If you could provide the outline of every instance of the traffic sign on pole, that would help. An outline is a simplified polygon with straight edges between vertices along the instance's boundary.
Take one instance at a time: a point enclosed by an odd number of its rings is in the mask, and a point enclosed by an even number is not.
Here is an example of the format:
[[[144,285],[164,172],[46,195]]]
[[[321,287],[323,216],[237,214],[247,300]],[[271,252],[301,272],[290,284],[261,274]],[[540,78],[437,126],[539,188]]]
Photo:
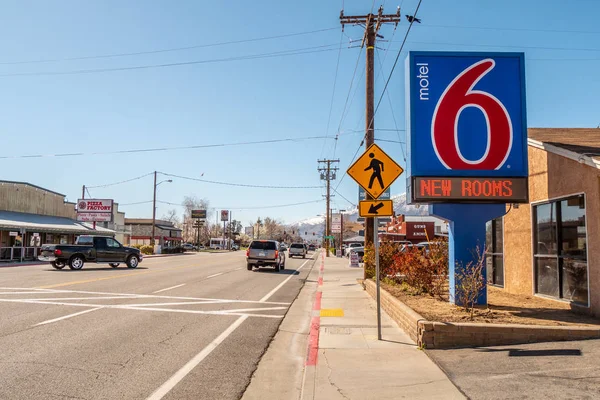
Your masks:
[[[359,215],[362,217],[370,217],[389,216],[393,215],[393,200],[368,200],[366,201],[361,201],[359,204]]]
[[[369,195],[375,199],[379,198],[403,172],[403,169],[376,144],[372,144],[365,152],[347,171],[348,175],[354,179]]]

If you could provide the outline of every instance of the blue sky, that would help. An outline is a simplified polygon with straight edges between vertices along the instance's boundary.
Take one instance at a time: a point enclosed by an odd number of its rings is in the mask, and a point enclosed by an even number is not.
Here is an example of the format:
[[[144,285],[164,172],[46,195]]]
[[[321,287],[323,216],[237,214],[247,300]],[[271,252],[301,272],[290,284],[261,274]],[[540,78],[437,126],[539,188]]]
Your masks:
[[[244,184],[295,186],[321,186],[316,165],[319,158],[339,158],[342,172],[349,166],[360,142],[364,121],[364,53],[360,57],[352,91],[350,85],[361,49],[356,46],[363,28],[348,26],[342,35],[338,20],[343,1],[135,1],[4,1],[0,27],[2,54],[0,61],[0,127],[2,134],[1,156],[17,157],[0,160],[4,180],[25,181],[66,194],[72,202],[81,194],[81,185],[95,186],[134,178],[156,170],[177,175]],[[595,127],[600,123],[599,104],[600,30],[597,26],[600,4],[593,0],[461,0],[423,0],[419,15],[424,23],[413,26],[405,50],[484,51],[523,51],[526,55],[528,122],[530,127]],[[159,185],[158,200],[179,204],[187,194],[209,199],[211,207],[228,207],[244,224],[266,215],[290,222],[324,213],[325,202],[290,207],[255,209],[250,208],[321,200],[324,189],[261,189],[218,185],[175,178],[173,182]],[[404,123],[404,57],[403,53],[375,119],[376,138],[404,142]],[[341,132],[336,148],[332,139],[143,153],[72,157],[18,158],[23,155],[126,150],[334,135]],[[383,63],[383,73],[376,60],[376,100],[380,95],[409,23],[403,20],[395,33],[392,26],[384,26],[377,56]],[[308,54],[97,73],[50,75],[45,73],[210,60],[276,52],[294,49],[327,50]],[[152,200],[152,178],[148,176],[130,183],[89,190],[94,198],[113,198],[121,204]],[[131,56],[25,63],[14,62],[63,59],[186,47],[328,29],[322,32],[276,39]],[[346,15],[367,13],[374,2],[344,0]],[[358,188],[352,180],[345,176],[338,189],[343,196],[356,203]],[[131,217],[150,217],[152,205],[148,203],[121,207]],[[397,3],[385,2],[385,11],[391,13],[402,3],[402,14],[412,14],[419,0],[401,0]],[[399,143],[379,142],[389,154],[403,165],[404,152]],[[342,45],[331,117],[327,131],[340,40]],[[332,203],[337,209],[350,207],[340,195]],[[406,190],[401,178],[392,187],[393,194]],[[157,215],[162,215],[174,206],[159,204]],[[345,119],[341,114],[349,97]]]

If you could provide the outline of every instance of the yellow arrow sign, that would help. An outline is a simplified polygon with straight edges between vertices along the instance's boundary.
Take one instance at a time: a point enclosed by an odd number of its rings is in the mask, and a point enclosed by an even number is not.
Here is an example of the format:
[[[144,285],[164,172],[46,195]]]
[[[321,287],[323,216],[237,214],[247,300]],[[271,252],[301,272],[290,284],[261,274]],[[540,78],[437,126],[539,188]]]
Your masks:
[[[348,175],[352,177],[367,193],[375,199],[379,198],[387,189],[402,173],[403,169],[376,144],[372,144],[365,152],[347,171]]]
[[[385,217],[393,215],[393,200],[368,200],[366,201],[359,201],[359,215],[362,217]]]

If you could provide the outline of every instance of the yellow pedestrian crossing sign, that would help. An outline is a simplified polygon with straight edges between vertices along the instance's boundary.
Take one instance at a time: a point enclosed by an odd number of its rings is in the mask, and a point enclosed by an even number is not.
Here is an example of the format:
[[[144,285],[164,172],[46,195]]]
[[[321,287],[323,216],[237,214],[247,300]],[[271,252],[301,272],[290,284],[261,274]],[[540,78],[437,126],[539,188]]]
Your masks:
[[[355,163],[350,166],[347,172],[373,199],[378,199],[402,173],[403,169],[376,144],[372,144]]]

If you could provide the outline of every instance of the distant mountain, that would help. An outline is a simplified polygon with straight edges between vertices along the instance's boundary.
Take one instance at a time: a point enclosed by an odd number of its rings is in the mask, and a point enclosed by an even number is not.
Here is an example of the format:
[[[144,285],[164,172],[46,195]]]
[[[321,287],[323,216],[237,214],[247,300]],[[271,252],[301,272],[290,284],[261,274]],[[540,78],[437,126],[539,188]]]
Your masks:
[[[299,232],[302,237],[308,240],[323,236],[324,230],[325,220],[324,216],[320,216],[298,221],[289,225],[292,230]],[[429,215],[429,206],[422,206],[408,205],[406,202],[406,193],[396,195],[390,197],[394,203],[394,210],[397,215],[404,214],[402,215],[423,216]],[[354,208],[344,212],[345,217],[344,220],[357,221],[358,217],[358,208]],[[313,231],[315,234],[313,237]]]

